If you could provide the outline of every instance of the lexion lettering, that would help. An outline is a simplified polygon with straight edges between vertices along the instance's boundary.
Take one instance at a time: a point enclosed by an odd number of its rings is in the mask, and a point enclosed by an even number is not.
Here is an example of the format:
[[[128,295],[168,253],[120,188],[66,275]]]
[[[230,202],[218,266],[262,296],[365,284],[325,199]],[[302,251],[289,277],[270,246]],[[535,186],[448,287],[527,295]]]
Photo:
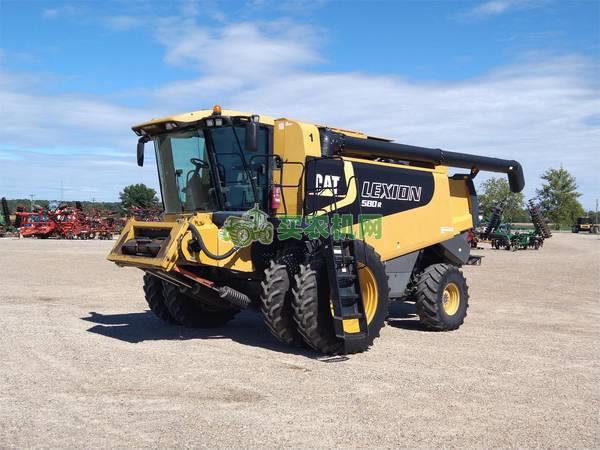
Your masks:
[[[385,199],[407,201],[413,201],[417,202],[421,200],[422,186],[417,186],[405,185],[374,182],[364,181],[362,187],[362,198],[368,198]]]

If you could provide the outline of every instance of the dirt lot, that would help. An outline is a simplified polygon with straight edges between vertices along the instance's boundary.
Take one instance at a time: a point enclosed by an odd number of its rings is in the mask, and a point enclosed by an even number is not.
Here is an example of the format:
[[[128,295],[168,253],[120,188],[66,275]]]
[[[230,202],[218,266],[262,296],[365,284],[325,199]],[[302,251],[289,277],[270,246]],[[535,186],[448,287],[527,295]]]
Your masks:
[[[275,342],[257,314],[244,313],[225,328],[211,331],[193,330],[163,324],[147,311],[141,288],[141,271],[119,268],[103,260],[112,243],[97,241],[62,241],[0,240],[0,442],[2,447],[284,447],[428,447],[441,446],[512,447],[600,447],[599,280],[600,239],[596,236],[563,234],[551,238],[541,251],[480,251],[485,257],[482,267],[466,267],[472,301],[467,322],[458,332],[431,333],[420,330],[409,307],[394,307],[387,327],[370,351],[342,361],[326,362],[310,351],[293,351]]]

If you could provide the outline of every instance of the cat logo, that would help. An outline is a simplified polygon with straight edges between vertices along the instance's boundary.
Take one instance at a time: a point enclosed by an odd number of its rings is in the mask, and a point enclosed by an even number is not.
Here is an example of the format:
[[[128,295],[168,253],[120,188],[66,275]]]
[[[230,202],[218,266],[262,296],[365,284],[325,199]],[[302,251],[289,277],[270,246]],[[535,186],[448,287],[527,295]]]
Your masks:
[[[315,180],[315,194],[319,196],[329,197],[338,196],[338,186],[341,176],[329,175],[325,174],[325,175],[317,173]]]

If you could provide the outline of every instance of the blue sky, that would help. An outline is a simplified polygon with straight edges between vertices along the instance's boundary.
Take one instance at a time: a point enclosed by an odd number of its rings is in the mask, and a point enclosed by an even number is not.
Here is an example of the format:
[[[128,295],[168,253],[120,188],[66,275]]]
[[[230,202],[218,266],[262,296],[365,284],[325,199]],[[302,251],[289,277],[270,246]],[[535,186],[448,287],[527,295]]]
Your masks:
[[[402,142],[521,160],[527,175],[526,196],[532,196],[544,169],[562,165],[576,175],[585,207],[592,208],[600,194],[598,152],[600,145],[600,1],[508,0],[476,1],[271,1],[217,2],[101,1],[59,2],[2,0],[0,10],[0,195],[25,197],[33,193],[39,198],[59,198],[62,180],[64,199],[116,200],[123,185],[140,181],[157,187],[155,171],[151,164],[140,170],[134,163],[135,138],[129,126],[147,118],[209,107],[215,104],[279,117],[284,116],[360,130]]]

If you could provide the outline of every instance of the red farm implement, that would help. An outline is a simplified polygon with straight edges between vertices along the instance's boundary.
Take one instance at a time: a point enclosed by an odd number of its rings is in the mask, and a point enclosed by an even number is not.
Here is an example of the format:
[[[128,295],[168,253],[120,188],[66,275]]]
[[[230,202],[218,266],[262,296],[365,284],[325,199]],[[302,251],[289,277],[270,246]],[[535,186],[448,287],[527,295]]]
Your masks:
[[[55,209],[46,211],[39,209],[33,212],[16,211],[16,225],[22,237],[33,237],[41,239],[53,238],[66,239],[93,239],[97,237],[101,239],[111,239],[116,230],[117,220],[111,215],[103,217],[96,210],[89,216],[85,214],[79,203],[74,208],[65,205],[61,205]]]

